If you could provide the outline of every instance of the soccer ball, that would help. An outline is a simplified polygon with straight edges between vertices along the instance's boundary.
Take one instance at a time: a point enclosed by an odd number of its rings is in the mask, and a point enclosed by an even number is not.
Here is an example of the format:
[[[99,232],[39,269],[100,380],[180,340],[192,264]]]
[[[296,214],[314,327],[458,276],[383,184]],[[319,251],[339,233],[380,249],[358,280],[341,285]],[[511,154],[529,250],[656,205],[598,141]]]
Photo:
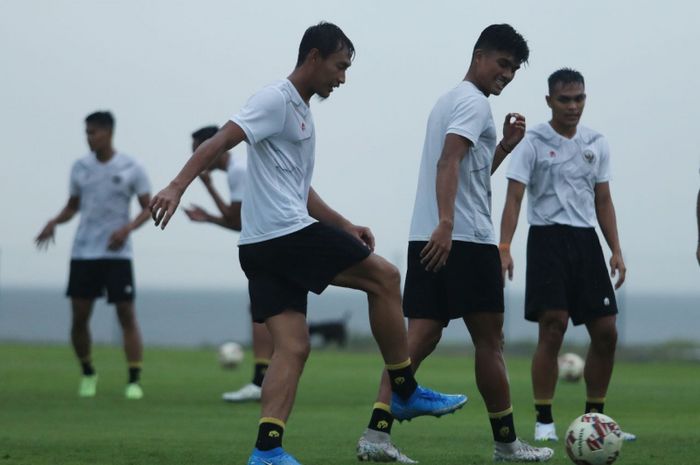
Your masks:
[[[622,432],[617,423],[608,416],[597,413],[588,413],[579,417],[572,422],[566,433],[565,445],[567,454],[576,465],[611,465],[618,457],[623,443]]]
[[[240,344],[233,342],[226,342],[219,347],[218,354],[218,359],[222,368],[231,369],[236,368],[242,361],[244,357],[244,353]]]
[[[583,359],[578,355],[574,353],[565,353],[558,358],[558,363],[559,377],[565,381],[574,382],[579,381],[583,374],[585,363]]]

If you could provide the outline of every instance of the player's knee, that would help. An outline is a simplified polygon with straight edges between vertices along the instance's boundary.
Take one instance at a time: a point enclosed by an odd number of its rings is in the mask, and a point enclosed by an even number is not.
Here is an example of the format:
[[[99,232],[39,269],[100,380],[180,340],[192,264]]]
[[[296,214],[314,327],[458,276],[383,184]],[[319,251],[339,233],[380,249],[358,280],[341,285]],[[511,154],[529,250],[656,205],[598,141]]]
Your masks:
[[[376,259],[372,263],[371,277],[372,285],[368,291],[375,294],[400,293],[400,283],[401,277],[398,268],[381,257],[375,255]]]
[[[567,323],[568,322],[556,319],[550,319],[541,323],[540,338],[544,340],[544,342],[551,344],[561,344],[567,329]]]
[[[289,341],[281,347],[276,347],[275,350],[279,350],[280,352],[302,364],[305,363],[309,356],[310,352],[310,344],[309,339],[307,336],[306,338]]]

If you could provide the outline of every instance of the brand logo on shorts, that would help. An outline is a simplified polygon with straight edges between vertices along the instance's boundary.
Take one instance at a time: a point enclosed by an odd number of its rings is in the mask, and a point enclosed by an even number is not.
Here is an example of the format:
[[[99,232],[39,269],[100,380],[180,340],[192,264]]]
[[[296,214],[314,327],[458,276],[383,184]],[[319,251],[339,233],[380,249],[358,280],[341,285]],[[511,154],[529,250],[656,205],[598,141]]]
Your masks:
[[[593,163],[595,159],[595,155],[594,152],[588,149],[583,152],[583,156],[585,160],[589,163]]]
[[[133,291],[133,287],[130,285],[126,285],[124,288],[124,293],[127,294],[131,294]]]

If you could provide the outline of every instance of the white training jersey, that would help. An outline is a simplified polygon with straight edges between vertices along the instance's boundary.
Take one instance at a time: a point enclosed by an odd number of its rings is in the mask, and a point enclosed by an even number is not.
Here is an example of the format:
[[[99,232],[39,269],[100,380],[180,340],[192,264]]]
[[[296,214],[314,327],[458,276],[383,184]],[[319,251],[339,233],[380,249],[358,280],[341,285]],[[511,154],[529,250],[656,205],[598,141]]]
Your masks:
[[[229,158],[229,162],[227,168],[227,177],[231,202],[242,202],[245,189],[245,176],[247,168],[247,157],[245,152],[241,152],[239,153],[232,153]]]
[[[570,139],[563,137],[554,130],[549,123],[542,123],[528,131],[525,137],[511,153],[507,174],[508,178],[527,185],[528,199],[528,222],[533,225],[547,225],[558,224],[579,227],[595,227],[597,223],[594,188],[597,183],[609,182],[610,176],[609,148],[606,139],[599,133],[586,127],[579,125],[575,136]]]
[[[248,147],[248,175],[242,208],[242,229],[239,240],[240,245],[260,242],[283,236],[302,229],[316,221],[308,213],[307,204],[314,164],[315,150],[315,132],[313,119],[309,108],[290,81],[285,79],[267,86],[252,96],[238,114],[230,119],[245,131]]]
[[[79,159],[73,164],[70,177],[70,197],[79,197],[80,222],[75,236],[71,255],[72,259],[131,259],[132,249],[130,236],[121,249],[114,251],[108,249],[109,240],[112,234],[130,222],[130,205],[132,197],[150,193],[150,184],[144,168],[129,156],[121,153],[115,153],[110,160],[105,163],[99,161],[93,152]]]
[[[478,243],[495,244],[496,240],[491,219],[491,186],[490,181],[492,161],[497,143],[497,135],[489,103],[486,96],[470,81],[462,81],[459,85],[439,98],[428,119],[409,238],[412,241],[428,241],[439,222],[439,216],[436,191],[437,164],[442,152],[446,134],[456,134],[471,141],[471,147],[459,164],[458,185],[455,201],[454,228],[452,236],[453,240]]]

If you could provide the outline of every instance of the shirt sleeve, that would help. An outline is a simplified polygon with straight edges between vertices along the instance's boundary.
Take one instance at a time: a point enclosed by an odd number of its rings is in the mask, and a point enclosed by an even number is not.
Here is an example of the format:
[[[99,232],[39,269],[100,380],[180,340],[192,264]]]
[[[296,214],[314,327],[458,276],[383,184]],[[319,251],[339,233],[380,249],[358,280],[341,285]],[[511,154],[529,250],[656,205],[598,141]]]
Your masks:
[[[73,165],[71,169],[69,185],[69,197],[80,197],[81,193],[80,185],[78,180],[79,174],[80,169],[79,162],[76,161]]]
[[[600,183],[609,182],[611,177],[610,160],[609,146],[605,138],[601,138],[600,143],[600,161],[596,178],[596,183]]]
[[[245,185],[245,181],[246,167],[241,163],[234,163],[228,171],[228,179],[230,194],[230,202],[242,202]]]
[[[446,134],[456,134],[466,138],[474,145],[475,145],[491,117],[491,113],[489,105],[485,98],[481,99],[472,97],[457,101],[451,115]]]
[[[150,193],[151,189],[150,183],[148,177],[144,168],[140,164],[136,164],[135,175],[133,183],[133,192],[138,196]]]
[[[508,168],[506,172],[506,178],[520,182],[526,185],[529,184],[536,159],[534,147],[528,138],[526,136],[513,150],[508,157],[509,159]]]
[[[284,95],[277,89],[273,87],[266,87],[255,94],[250,98],[246,104],[231,120],[242,128],[246,135],[248,143],[255,144],[260,142],[265,139],[281,132],[284,126],[286,111],[286,103]]]

